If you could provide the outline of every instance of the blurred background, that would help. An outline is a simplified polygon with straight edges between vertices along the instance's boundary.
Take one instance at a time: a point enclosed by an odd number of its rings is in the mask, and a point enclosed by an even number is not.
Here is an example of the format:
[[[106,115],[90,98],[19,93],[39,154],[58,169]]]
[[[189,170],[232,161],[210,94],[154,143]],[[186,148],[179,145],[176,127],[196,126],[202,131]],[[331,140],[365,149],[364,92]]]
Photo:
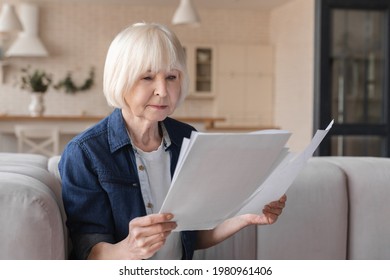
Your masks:
[[[249,131],[257,129],[277,128],[289,130],[293,133],[288,145],[291,149],[300,151],[307,145],[316,129],[324,129],[333,118],[336,123],[328,138],[318,151],[318,155],[344,155],[389,156],[389,112],[388,108],[389,84],[389,2],[384,0],[209,0],[40,0],[31,1],[0,0],[1,19],[8,17],[8,11],[13,10],[22,24],[22,28],[9,28],[0,20],[0,151],[15,151],[14,125],[29,123],[52,124],[60,126],[61,147],[75,134],[107,115],[113,109],[108,107],[102,93],[102,74],[106,52],[114,36],[126,26],[139,21],[164,23],[175,31],[186,50],[191,81],[189,96],[173,117],[192,123],[202,131]],[[65,85],[56,89],[51,85],[43,95],[44,111],[34,116],[30,109],[33,94],[20,86],[25,67],[32,73],[36,70],[45,71],[52,79],[53,85],[68,81]],[[179,23],[178,9],[194,8],[197,22]],[[38,46],[30,41],[19,41],[30,36],[39,40]],[[89,85],[91,68],[93,72],[93,83]]]

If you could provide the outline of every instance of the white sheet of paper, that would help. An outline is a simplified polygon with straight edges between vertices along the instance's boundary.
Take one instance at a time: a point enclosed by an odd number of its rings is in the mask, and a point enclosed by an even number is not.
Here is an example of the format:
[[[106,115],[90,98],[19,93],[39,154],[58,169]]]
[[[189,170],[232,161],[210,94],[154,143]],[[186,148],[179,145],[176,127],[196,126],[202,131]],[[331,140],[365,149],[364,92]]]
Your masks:
[[[214,227],[222,221],[245,200],[249,197],[268,175],[273,167],[291,134],[281,131],[276,133],[193,133],[189,142],[184,144],[169,191],[160,211],[162,213],[173,213],[178,226],[175,231],[202,229],[209,229]]]
[[[252,196],[243,203],[243,207],[238,211],[236,215],[249,214],[256,214],[261,213],[264,206],[272,201],[278,200],[286,192],[305,165],[307,161],[313,154],[333,124],[333,120],[325,130],[318,130],[312,139],[311,143],[298,155],[291,153],[284,160],[271,174],[259,188],[254,192]]]
[[[285,131],[268,131],[249,133],[193,133],[190,140],[185,140],[182,147],[177,166],[170,189],[159,213],[173,213],[178,226],[174,231],[211,229],[227,218],[237,215],[248,213],[260,213],[265,205],[272,201],[280,198],[287,190],[332,126],[333,120],[325,130],[318,130],[311,142],[304,151],[297,155],[289,152],[285,145],[291,134]]]

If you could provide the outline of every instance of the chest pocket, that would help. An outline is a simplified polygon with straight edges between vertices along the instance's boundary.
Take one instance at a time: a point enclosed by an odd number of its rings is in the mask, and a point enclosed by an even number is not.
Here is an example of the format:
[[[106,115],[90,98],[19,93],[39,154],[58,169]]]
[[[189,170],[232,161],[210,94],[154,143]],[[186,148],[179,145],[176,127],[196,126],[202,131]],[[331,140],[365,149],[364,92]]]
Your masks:
[[[99,180],[102,187],[107,194],[109,198],[112,202],[118,202],[124,199],[128,202],[138,198],[140,198],[141,191],[139,182],[138,182],[137,178],[131,177],[124,177],[114,176],[106,173],[104,174],[99,174]]]
[[[145,213],[145,208],[142,196],[140,185],[137,179],[127,177],[107,176],[100,176],[100,182],[102,187],[106,193],[111,205],[111,209],[113,213],[114,217],[117,217],[125,215],[127,219],[131,219],[134,217],[142,215]]]

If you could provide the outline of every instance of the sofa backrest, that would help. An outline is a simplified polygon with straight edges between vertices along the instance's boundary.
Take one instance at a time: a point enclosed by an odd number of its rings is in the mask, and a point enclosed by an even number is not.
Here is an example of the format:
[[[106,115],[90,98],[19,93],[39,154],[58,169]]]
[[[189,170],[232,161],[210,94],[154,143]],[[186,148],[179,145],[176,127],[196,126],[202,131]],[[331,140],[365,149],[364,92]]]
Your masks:
[[[7,153],[1,152],[0,155],[0,165],[16,164],[27,165],[39,167],[47,170],[48,158],[42,155],[36,154],[14,153]]]
[[[268,226],[259,226],[257,236],[257,259],[295,259],[299,260],[314,259],[345,259],[347,255],[348,213],[348,195],[346,187],[346,176],[340,168],[319,158],[312,158],[287,191],[287,200],[285,209],[275,224]]]
[[[388,217],[390,212],[390,158],[352,157],[315,157],[310,159],[306,166],[288,190],[287,195],[287,204],[280,218],[274,225],[258,227],[257,252],[257,259],[358,259],[371,260],[390,259],[390,221]]]
[[[360,157],[326,157],[322,159],[340,167],[346,175],[349,198],[349,216],[348,259],[361,260],[371,260],[390,259],[390,189],[390,158]]]

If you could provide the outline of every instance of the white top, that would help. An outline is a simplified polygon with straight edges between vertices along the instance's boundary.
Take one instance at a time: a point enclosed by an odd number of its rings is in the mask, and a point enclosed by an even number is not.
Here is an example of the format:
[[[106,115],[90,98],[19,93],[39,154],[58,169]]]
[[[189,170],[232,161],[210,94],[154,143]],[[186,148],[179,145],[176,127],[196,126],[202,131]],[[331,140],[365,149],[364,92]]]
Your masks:
[[[170,153],[165,150],[164,139],[156,151],[149,152],[145,152],[133,145],[136,157],[136,161],[142,194],[146,208],[147,214],[158,213],[167,194],[171,183],[170,164]],[[171,259],[182,259],[182,247],[181,243],[180,232],[171,232],[162,248],[158,251],[149,259],[162,259],[166,260]]]

